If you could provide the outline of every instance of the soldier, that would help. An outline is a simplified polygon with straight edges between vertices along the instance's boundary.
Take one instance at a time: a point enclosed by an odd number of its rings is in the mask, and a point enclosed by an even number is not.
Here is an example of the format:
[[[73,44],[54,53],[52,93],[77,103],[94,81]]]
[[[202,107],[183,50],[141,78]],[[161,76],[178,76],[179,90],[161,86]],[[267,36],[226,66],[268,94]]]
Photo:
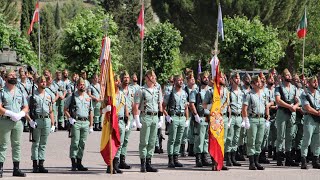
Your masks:
[[[156,87],[155,74],[152,70],[148,70],[145,75],[145,80],[146,84],[139,90],[135,93],[134,100],[134,105],[133,109],[135,122],[136,121],[137,128],[141,128],[140,133],[139,152],[141,160],[141,167],[140,172],[156,172],[159,170],[152,167],[151,163],[151,159],[154,153],[155,144],[157,132],[157,128],[162,126],[163,121],[162,102],[162,94],[160,90]],[[140,110],[141,120],[141,124],[140,122],[139,110]],[[160,122],[159,122],[158,114],[160,117]]]
[[[204,102],[209,101],[205,99],[206,97],[206,93],[211,89],[208,85],[209,81],[209,74],[206,70],[205,72],[200,73],[200,76],[201,86],[198,91],[192,91],[190,95],[190,108],[193,114],[194,118],[194,143],[194,152],[196,156],[196,167],[209,166],[212,164],[207,160],[208,148],[208,124],[205,120],[205,116],[209,114],[209,110],[205,112],[205,108],[203,105]]]
[[[67,92],[66,89],[66,85],[62,79],[62,74],[60,71],[56,71],[56,78],[53,82],[53,83],[58,89],[58,93],[59,97],[57,101],[56,102],[57,110],[58,126],[58,130],[66,130],[67,128],[67,120],[65,120],[64,115],[64,100],[66,96]],[[62,125],[64,122],[65,126],[63,127]]]
[[[0,72],[0,89],[1,89],[5,86],[5,82],[4,77],[6,73],[6,71],[5,67],[1,67]]]
[[[76,88],[76,86],[78,79],[78,74],[74,73],[72,76],[72,78],[68,86],[67,87],[67,95],[68,93],[67,97],[71,96],[72,93],[75,92]]]
[[[43,72],[44,76],[46,77],[51,76],[51,73],[49,69],[45,69]]]
[[[313,157],[312,164],[313,168],[318,169],[320,169],[319,159],[320,151],[320,141],[319,143],[320,135],[320,128],[319,124],[320,122],[320,101],[319,103],[320,96],[320,92],[317,90],[318,86],[318,82],[316,77],[311,77],[308,82],[309,82],[309,86],[301,95],[302,105],[303,109],[306,113],[307,114],[303,117],[305,118],[303,126],[303,136],[301,150],[301,169],[307,169],[306,159],[308,151],[308,146],[311,145],[313,150]]]
[[[120,90],[123,92],[126,99],[126,104],[128,115],[128,120],[124,134],[124,140],[121,148],[120,159],[120,163],[119,168],[122,169],[131,169],[131,166],[126,163],[126,159],[128,144],[129,136],[131,132],[131,126],[133,119],[133,115],[132,111],[134,99],[134,91],[135,91],[133,87],[129,86],[130,81],[130,77],[127,71],[124,71],[121,75],[121,86]]]
[[[235,155],[238,145],[240,133],[240,128],[243,127],[241,123],[242,122],[241,113],[242,106],[244,93],[239,89],[240,81],[240,77],[238,73],[235,73],[231,75],[231,79],[230,100],[230,106],[229,121],[230,127],[228,131],[228,134],[225,145],[226,159],[226,166],[241,166],[241,164],[236,161],[235,156]]]
[[[189,124],[188,111],[188,102],[187,100],[188,96],[186,92],[182,89],[183,81],[182,75],[175,75],[173,81],[174,79],[174,87],[170,93],[165,95],[163,106],[164,112],[166,116],[166,120],[169,124],[169,134],[167,144],[167,148],[168,156],[169,160],[168,165],[169,168],[182,167],[184,166],[178,161],[178,159],[182,137],[185,129],[185,127]]]
[[[164,95],[170,94],[173,88],[174,80],[173,76],[170,76],[168,82],[166,86],[165,84],[164,91]]]
[[[20,146],[20,142],[23,130],[23,125],[20,121],[21,118],[25,116],[29,109],[28,107],[28,103],[26,99],[20,89],[16,88],[17,80],[16,73],[11,69],[6,72],[5,78],[6,84],[0,92],[0,111],[1,115],[0,126],[0,178],[2,178],[3,172],[3,164],[5,160],[6,154],[7,144],[11,138],[12,155],[13,165],[13,176],[17,176],[24,177],[27,175],[19,169],[21,151]]]
[[[53,84],[53,80],[51,76],[51,75],[47,76],[46,77],[46,83],[47,87],[46,90],[51,96],[52,97],[53,109],[55,123],[55,127],[59,127],[60,125],[60,129],[62,128],[62,124],[58,125],[57,118],[57,113],[58,115],[57,110],[56,101],[57,101],[59,97],[58,92],[58,87]]]
[[[81,70],[80,74],[81,78],[83,78],[85,82],[86,91],[89,89],[90,85],[90,83],[87,79],[87,75],[86,71],[82,70]]]
[[[44,168],[43,164],[45,160],[45,155],[47,140],[49,133],[55,131],[54,121],[54,117],[52,109],[52,99],[49,93],[45,91],[46,87],[46,79],[43,75],[36,80],[37,86],[37,90],[32,90],[34,91],[30,99],[29,104],[30,110],[34,117],[34,119],[29,119],[30,127],[34,129],[32,134],[33,140],[31,150],[31,159],[33,162],[33,173],[48,173],[48,170]]]
[[[283,82],[275,89],[275,100],[278,106],[278,110],[276,115],[277,137],[277,162],[277,166],[283,166],[282,160],[281,158],[283,149],[283,145],[285,142],[285,154],[286,158],[285,165],[288,166],[299,166],[299,164],[295,163],[292,158],[290,151],[292,146],[292,135],[293,125],[295,120],[296,110],[299,106],[299,102],[297,100],[297,90],[295,86],[291,84],[291,80],[292,80],[290,72],[286,69],[282,73],[283,78]]]
[[[100,77],[96,74],[94,74],[92,78],[92,84],[91,84],[89,89],[88,90],[88,95],[92,98],[93,102],[94,114],[94,126],[93,130],[96,131],[100,131],[102,130],[101,121],[101,114],[100,110],[101,106],[101,102],[104,100],[101,97],[101,87],[99,83],[98,84],[99,78]]]
[[[241,161],[245,161],[245,157],[244,156],[246,153],[246,144],[245,146],[246,140],[246,129],[243,127],[241,127],[239,139],[239,144],[236,156],[236,160]],[[242,79],[243,83],[243,87],[242,85],[241,90],[245,96],[247,94],[251,91],[251,85],[250,87],[251,81],[251,76],[247,73],[246,72]],[[231,117],[231,111],[227,111],[230,112],[229,117]]]
[[[136,73],[133,73],[132,76],[132,82],[129,86],[133,88],[134,90],[134,92],[138,90],[139,88],[140,90],[140,87],[138,83],[138,79]]]
[[[249,165],[249,170],[265,170],[259,163],[259,155],[261,152],[261,145],[263,140],[265,127],[266,127],[266,120],[269,121],[269,109],[267,97],[262,88],[260,77],[256,76],[252,78],[252,84],[253,90],[245,96],[243,103],[242,112],[242,116],[243,118],[242,123],[248,131],[247,132],[247,152],[249,159],[250,164]]]
[[[64,111],[69,121],[70,125],[72,125],[71,132],[70,156],[72,164],[72,171],[85,171],[89,170],[82,165],[82,159],[84,151],[85,143],[88,133],[93,133],[93,113],[92,100],[86,92],[85,82],[84,79],[80,78],[77,83],[77,90],[74,94],[74,96],[70,96],[66,99]],[[68,110],[75,111],[73,114],[76,115],[72,117]]]

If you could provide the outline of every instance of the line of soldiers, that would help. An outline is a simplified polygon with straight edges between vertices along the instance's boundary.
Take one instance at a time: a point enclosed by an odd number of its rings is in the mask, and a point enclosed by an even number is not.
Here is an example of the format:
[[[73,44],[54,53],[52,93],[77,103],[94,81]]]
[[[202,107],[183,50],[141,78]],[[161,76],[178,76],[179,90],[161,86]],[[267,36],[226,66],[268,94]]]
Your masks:
[[[249,170],[265,170],[261,163],[269,163],[265,153],[268,149],[268,157],[272,155],[276,158],[278,166],[282,166],[284,157],[286,166],[299,166],[300,161],[302,170],[307,168],[308,152],[312,155],[312,167],[319,169],[320,137],[319,138],[320,101],[317,78],[301,79],[296,75],[292,78],[290,73],[286,68],[280,77],[271,72],[267,77],[262,73],[251,78],[247,73],[243,78],[242,84],[238,73],[231,74],[229,80],[230,86],[227,86],[227,79],[223,73],[220,74],[220,81],[221,111],[224,119],[225,155],[226,164],[221,170],[228,170],[227,166],[242,166],[238,161],[245,160],[244,155],[249,156]],[[2,178],[7,143],[11,137],[13,165],[13,176],[27,176],[19,169],[20,155],[20,141],[24,125],[29,124],[31,130],[33,173],[49,173],[44,167],[46,143],[49,133],[58,130],[69,129],[71,138],[70,155],[72,171],[88,171],[82,164],[82,160],[87,134],[101,130],[101,114],[111,111],[111,107],[107,106],[102,109],[101,87],[98,81],[98,75],[94,75],[90,84],[84,71],[80,72],[81,79],[77,74],[73,74],[71,80],[68,79],[68,71],[58,72],[54,81],[50,71],[45,70],[43,76],[39,76],[31,69],[28,73],[19,68],[19,80],[13,69],[2,73],[4,78],[0,80],[2,88],[0,92],[0,113],[2,114],[0,124],[0,174]],[[212,105],[213,89],[213,83],[208,72],[200,73],[199,85],[197,85],[192,71],[186,71],[186,84],[181,74],[170,78],[170,85],[163,88],[157,83],[155,73],[150,69],[144,76],[145,85],[141,87],[137,84],[137,75],[133,75],[131,85],[129,75],[126,71],[114,76],[115,81],[116,103],[118,116],[121,145],[113,161],[113,173],[122,173],[122,169],[128,169],[132,168],[126,162],[127,149],[129,136],[132,129],[137,127],[140,131],[139,152],[141,163],[140,172],[158,172],[152,165],[151,161],[155,152],[163,152],[161,142],[163,138],[161,134],[161,128],[166,122],[168,138],[167,144],[168,162],[168,168],[184,167],[179,161],[180,156],[186,156],[185,150],[188,143],[188,156],[195,156],[195,167],[212,166],[212,170],[217,170],[217,162],[208,156],[208,117]],[[111,167],[107,166],[107,173],[111,173]]]

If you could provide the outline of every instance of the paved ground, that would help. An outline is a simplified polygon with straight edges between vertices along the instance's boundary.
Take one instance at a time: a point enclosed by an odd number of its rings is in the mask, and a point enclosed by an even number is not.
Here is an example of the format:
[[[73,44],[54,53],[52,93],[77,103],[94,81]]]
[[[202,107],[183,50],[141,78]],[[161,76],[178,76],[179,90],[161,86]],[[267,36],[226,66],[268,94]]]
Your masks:
[[[133,166],[132,170],[127,170],[121,175],[110,175],[105,173],[106,167],[99,152],[100,140],[101,132],[95,132],[88,136],[85,152],[83,160],[83,164],[89,168],[89,172],[74,172],[70,171],[71,162],[68,156],[69,150],[70,140],[67,136],[67,131],[62,131],[51,134],[48,141],[47,150],[47,159],[45,162],[45,166],[49,169],[49,174],[35,174],[31,173],[32,169],[32,161],[30,160],[31,152],[30,154],[31,145],[28,141],[28,133],[24,133],[24,138],[22,153],[21,168],[27,173],[27,177],[23,179],[41,179],[43,178],[55,180],[59,178],[62,179],[100,179],[104,178],[121,179],[133,179],[163,180],[178,179],[189,180],[197,178],[202,179],[215,179],[219,178],[224,180],[239,179],[257,179],[261,180],[268,179],[268,180],[273,179],[282,180],[305,179],[310,180],[315,179],[320,180],[320,170],[308,169],[310,170],[302,170],[298,167],[293,168],[281,167],[277,167],[274,162],[266,166],[266,171],[248,171],[248,162],[244,163],[242,167],[231,167],[229,171],[213,172],[209,170],[212,168],[194,168],[194,158],[192,157],[181,158],[181,161],[186,167],[172,170],[167,168],[167,154],[156,154],[153,159],[153,164],[160,169],[158,173],[139,173],[140,161],[138,154],[138,146],[139,132],[133,131],[130,138],[129,149],[127,160],[127,162]],[[13,179],[12,174],[11,148],[7,150],[7,159],[4,165],[4,178]],[[164,141],[164,146],[166,149],[166,141]]]

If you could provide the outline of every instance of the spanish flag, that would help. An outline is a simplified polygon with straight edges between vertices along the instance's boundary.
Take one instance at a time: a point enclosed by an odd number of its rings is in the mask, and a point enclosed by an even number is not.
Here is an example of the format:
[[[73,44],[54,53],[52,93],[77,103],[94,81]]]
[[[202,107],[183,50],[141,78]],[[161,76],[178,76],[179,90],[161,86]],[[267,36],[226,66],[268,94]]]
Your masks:
[[[220,76],[219,69],[219,61],[216,55],[215,54],[214,60],[218,62],[212,69],[215,71],[214,82],[214,88],[212,106],[210,111],[209,134],[209,152],[212,157],[213,157],[217,164],[217,169],[218,171],[222,169],[223,165],[224,155],[224,126],[223,119],[221,113],[220,89],[219,80]]]
[[[106,87],[104,97],[105,106],[110,105],[111,107],[111,111],[106,113],[105,112],[101,137],[100,152],[104,160],[107,165],[111,165],[112,161],[120,146],[120,136],[118,123],[118,119],[116,105],[116,98],[114,80],[114,74],[112,68],[111,60],[111,56],[110,53],[106,53],[109,55],[101,59],[105,62],[101,62],[101,66],[105,66],[106,67],[101,67],[101,69],[106,69],[105,77],[105,81]],[[102,52],[105,51],[110,51],[110,49],[103,49]],[[102,48],[103,48],[108,46],[102,46]],[[100,53],[103,54],[105,53]]]

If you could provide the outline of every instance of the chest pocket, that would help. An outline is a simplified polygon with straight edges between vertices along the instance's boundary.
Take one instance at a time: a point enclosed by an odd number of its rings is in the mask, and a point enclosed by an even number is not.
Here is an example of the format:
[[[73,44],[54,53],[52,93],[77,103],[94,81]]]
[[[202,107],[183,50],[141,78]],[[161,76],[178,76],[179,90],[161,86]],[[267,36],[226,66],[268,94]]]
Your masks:
[[[17,95],[16,98],[15,98],[17,103],[21,106],[22,106],[23,100],[23,99],[22,95]]]

